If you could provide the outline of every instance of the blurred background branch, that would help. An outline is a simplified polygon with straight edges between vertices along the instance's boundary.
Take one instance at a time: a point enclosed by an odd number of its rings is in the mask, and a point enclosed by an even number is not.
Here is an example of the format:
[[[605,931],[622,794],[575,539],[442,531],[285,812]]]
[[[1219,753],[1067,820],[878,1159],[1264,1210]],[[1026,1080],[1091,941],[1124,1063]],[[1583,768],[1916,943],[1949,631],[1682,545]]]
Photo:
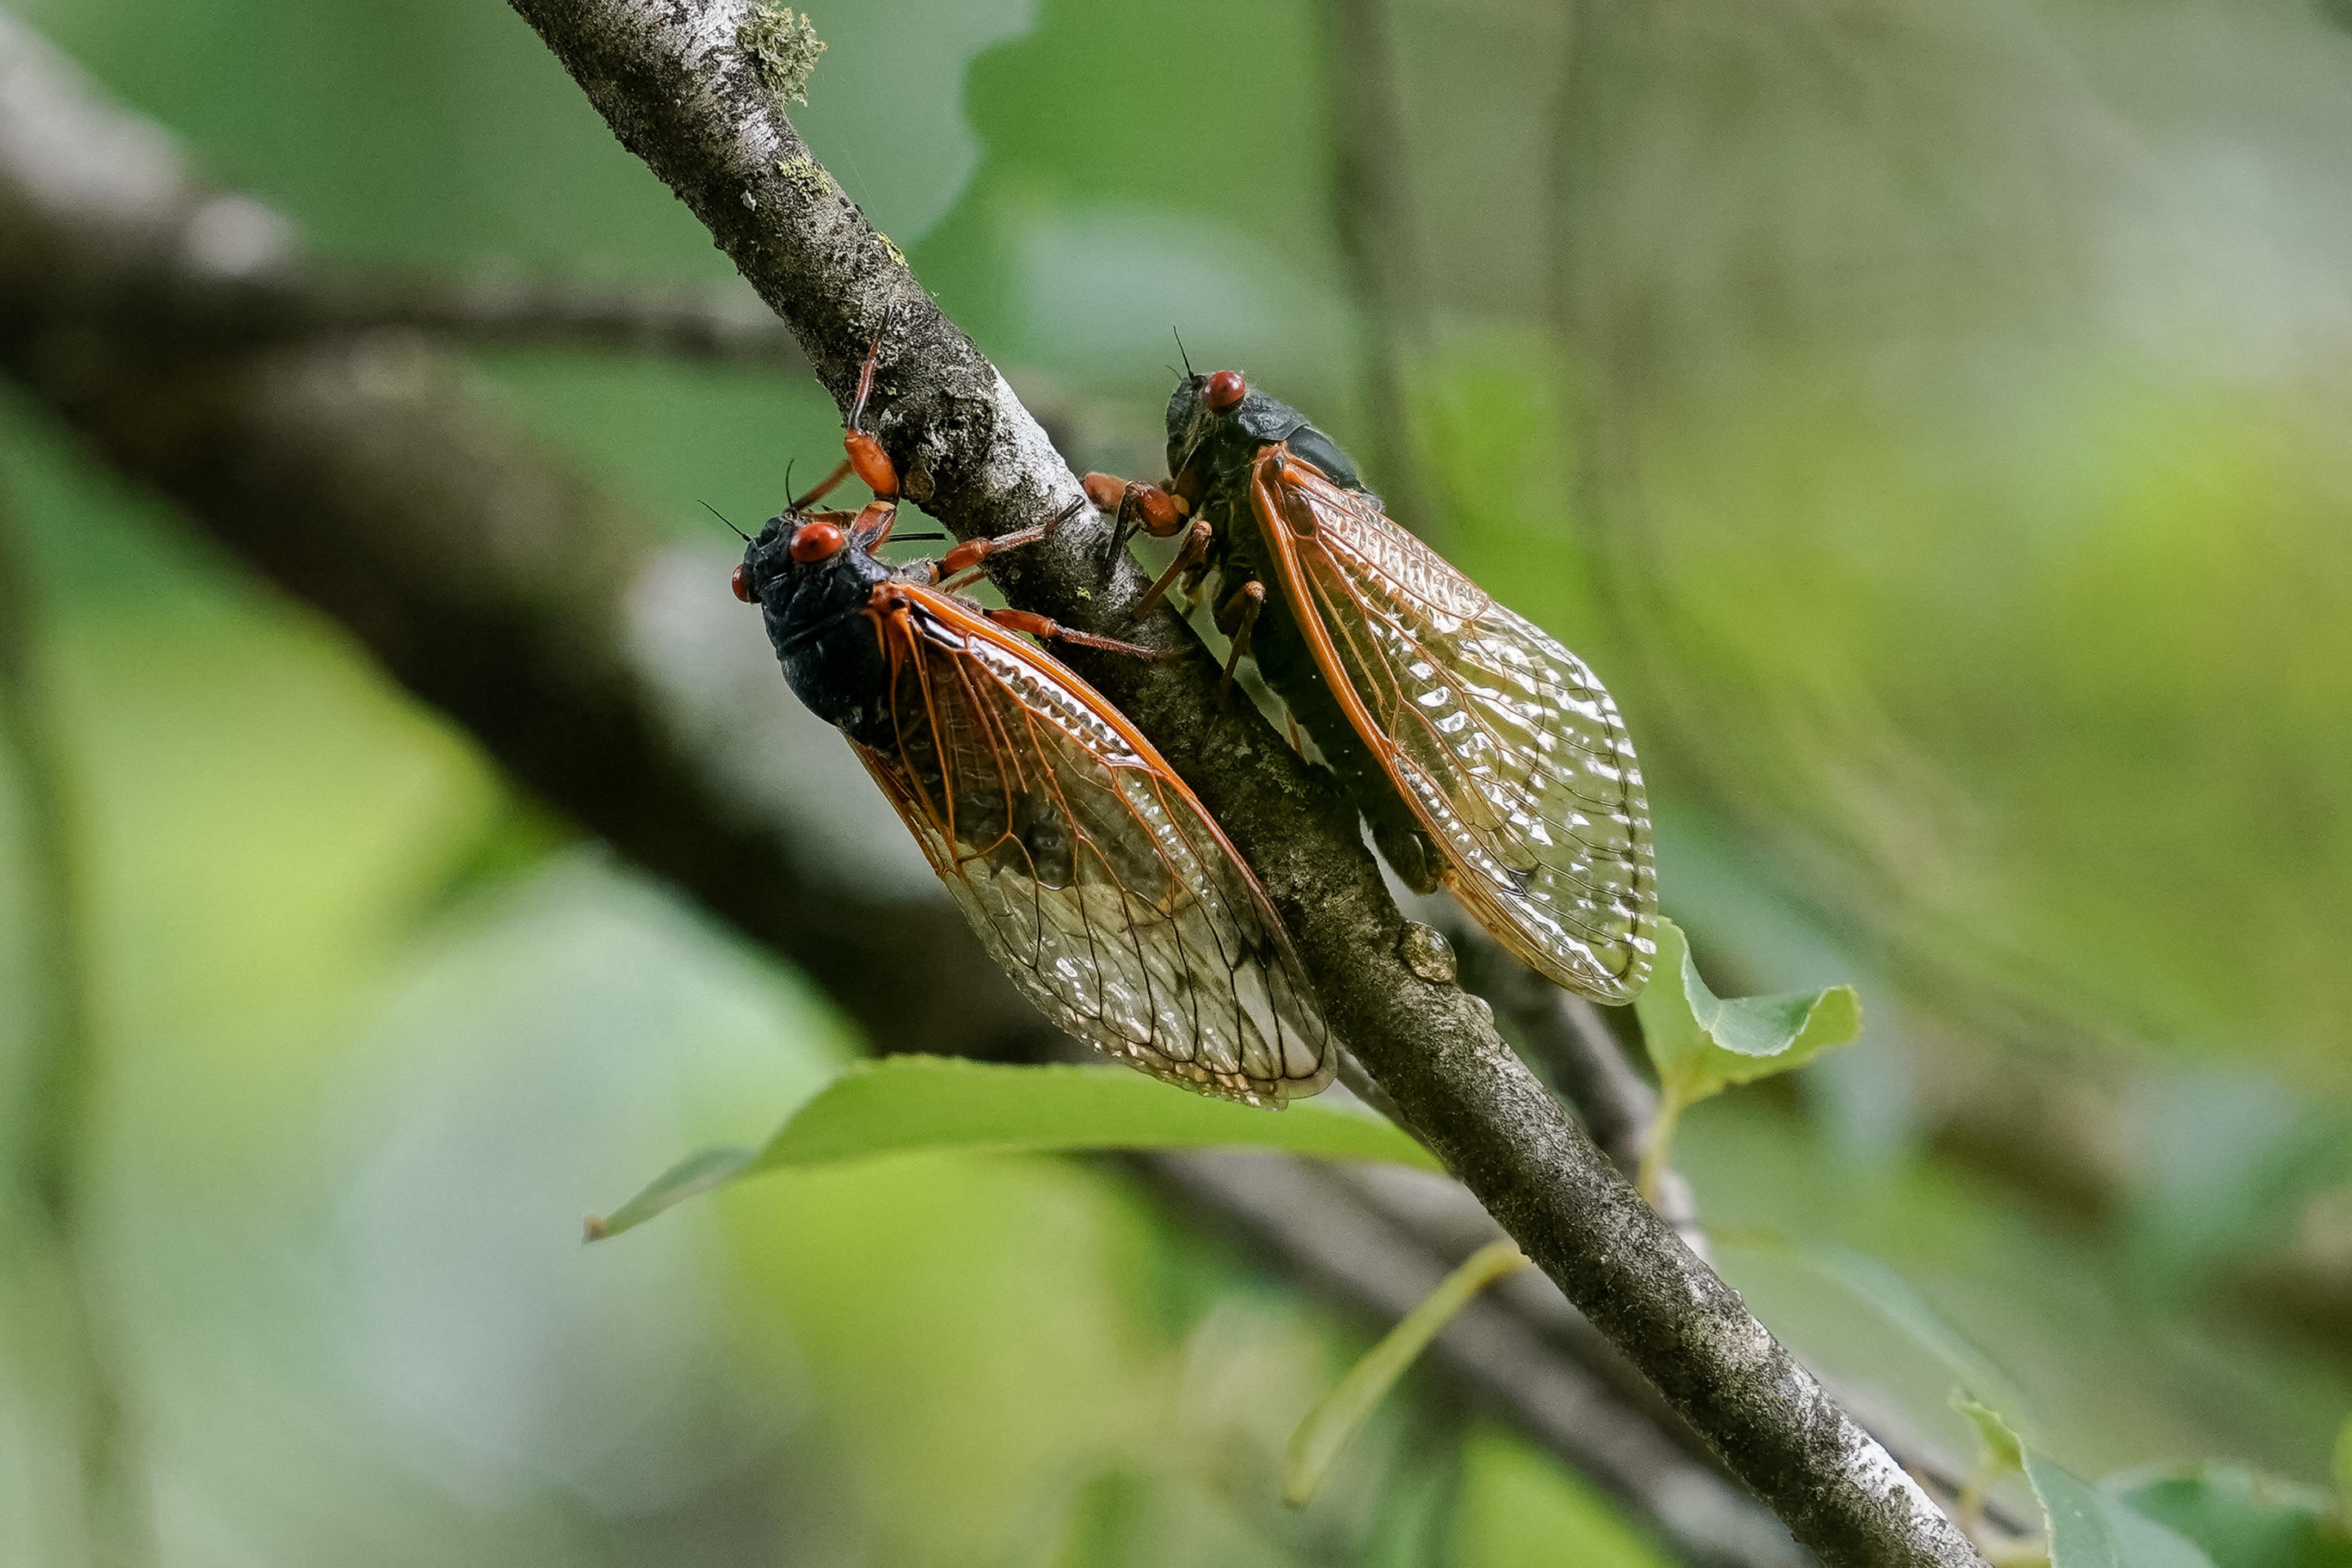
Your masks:
[[[805,373],[808,363],[785,325],[746,290],[598,285],[546,278],[350,277],[310,268],[222,273],[186,268],[141,279],[126,297],[73,300],[82,316],[104,315],[158,334],[163,342],[193,351],[257,346],[317,337],[404,330],[472,346],[602,350]],[[260,224],[263,237],[273,216],[250,207],[236,216]]]

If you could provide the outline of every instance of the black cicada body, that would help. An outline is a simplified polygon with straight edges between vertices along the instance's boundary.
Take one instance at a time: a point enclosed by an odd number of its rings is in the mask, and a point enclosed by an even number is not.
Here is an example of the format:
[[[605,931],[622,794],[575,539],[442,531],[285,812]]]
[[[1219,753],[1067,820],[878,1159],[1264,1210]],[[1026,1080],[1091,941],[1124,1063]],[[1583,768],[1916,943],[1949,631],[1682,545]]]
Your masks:
[[[1260,885],[1196,797],[1133,725],[1081,679],[1019,633],[1126,648],[1019,612],[986,609],[940,583],[995,552],[1044,536],[1055,524],[958,546],[943,559],[893,567],[876,558],[896,511],[887,498],[856,514],[801,510],[812,495],[764,525],[734,574],[736,595],[759,605],[789,684],[811,710],[841,730],[908,827],[989,953],[1049,1019],[1097,1049],[1171,1082],[1214,1096],[1274,1106],[1327,1086],[1338,1051],[1280,920]],[[870,437],[862,450],[853,430],[851,466],[890,495],[896,479]]]

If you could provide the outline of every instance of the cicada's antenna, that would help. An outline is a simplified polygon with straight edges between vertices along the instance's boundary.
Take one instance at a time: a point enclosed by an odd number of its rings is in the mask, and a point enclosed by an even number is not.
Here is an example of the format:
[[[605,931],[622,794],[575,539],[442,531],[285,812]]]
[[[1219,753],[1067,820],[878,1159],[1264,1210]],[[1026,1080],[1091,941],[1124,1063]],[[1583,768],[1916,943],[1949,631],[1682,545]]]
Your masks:
[[[1180,358],[1183,363],[1185,374],[1188,380],[1195,378],[1195,374],[1190,364],[1188,355],[1181,342],[1181,333],[1171,325],[1171,334],[1175,339],[1180,353]]]
[[[732,531],[748,545],[752,542],[751,536],[748,535],[723,514],[707,501],[698,501]]]

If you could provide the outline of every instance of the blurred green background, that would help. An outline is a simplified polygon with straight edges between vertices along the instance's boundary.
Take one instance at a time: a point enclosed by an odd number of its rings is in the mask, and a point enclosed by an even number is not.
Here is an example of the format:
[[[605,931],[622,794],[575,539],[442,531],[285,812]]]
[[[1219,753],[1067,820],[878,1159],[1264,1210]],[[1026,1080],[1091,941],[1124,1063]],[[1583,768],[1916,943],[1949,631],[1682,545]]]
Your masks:
[[[1965,1451],[1924,1336],[1791,1252],[1830,1242],[1877,1259],[2019,1388],[2021,1420],[2082,1473],[2226,1455],[2317,1480],[2352,1381],[2352,39],[2322,6],[2261,0],[1396,1],[1386,238],[1420,268],[1409,299],[1360,294],[1334,180],[1333,14],[1308,4],[864,0],[814,12],[828,47],[796,118],[818,153],[984,350],[1069,417],[1079,463],[1150,471],[1174,324],[1197,364],[1234,363],[1334,430],[1464,567],[1587,655],[1620,695],[1651,778],[1665,900],[1726,990],[1859,982],[1867,1039],[1800,1080],[1702,1107],[1678,1145],[1735,1283],[1799,1347]],[[1427,1388],[1389,1410],[1314,1510],[1281,1516],[1277,1456],[1292,1425],[1365,1341],[1089,1165],[1023,1159],[915,1159],[752,1183],[587,1251],[577,1225],[693,1146],[754,1140],[861,1047],[806,984],[517,796],[459,733],[386,684],[336,630],[246,576],[11,394],[0,403],[0,483],[31,549],[87,875],[101,1091],[89,1150],[100,1291],[168,1563],[1643,1563],[1659,1558],[1585,1482]],[[498,0],[11,0],[109,88],[299,223],[322,254],[370,266],[723,285],[730,268]],[[835,451],[837,414],[818,388],[770,374],[511,351],[472,360],[479,389],[686,542],[776,510],[784,462]],[[0,1279],[0,1562],[58,1561],[62,1410],[36,1270]],[[0,1047],[26,1031],[22,781],[0,777]],[[25,1084],[11,1068],[0,1134],[22,1141]],[[1392,375],[1402,445],[1374,447]]]

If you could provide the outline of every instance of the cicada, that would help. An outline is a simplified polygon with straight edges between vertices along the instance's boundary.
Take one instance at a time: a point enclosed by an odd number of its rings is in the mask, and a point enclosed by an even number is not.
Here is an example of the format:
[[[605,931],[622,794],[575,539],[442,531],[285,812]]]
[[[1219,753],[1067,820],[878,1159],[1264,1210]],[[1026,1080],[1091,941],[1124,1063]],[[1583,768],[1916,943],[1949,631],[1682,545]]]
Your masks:
[[[1226,372],[1184,374],[1167,408],[1169,480],[1154,486],[1089,474],[1086,487],[1098,506],[1117,508],[1122,528],[1184,537],[1176,559],[1139,607],[1139,616],[1178,583],[1195,587],[1214,575],[1214,619],[1234,642],[1226,676],[1245,653],[1342,780],[1399,878],[1423,893],[1443,883],[1508,950],[1554,982],[1597,1001],[1625,1003],[1643,987],[1654,951],[1655,872],[1644,789],[1632,743],[1614,702],[1590,668],[1555,639],[1501,605],[1388,516],[1343,449],[1298,412]]]
[[[877,440],[856,428],[875,372],[868,356],[846,439],[851,460],[751,537],[731,583],[736,596],[759,606],[789,685],[813,711],[839,729],[913,834],[989,954],[1043,1013],[1075,1037],[1156,1077],[1206,1094],[1274,1107],[1326,1087],[1338,1050],[1279,917],[1261,886],[1193,794],[1135,727],[1096,690],[1028,637],[1056,638],[1150,658],[1144,648],[1063,628],[1043,616],[985,607],[957,594],[990,555],[1041,540],[1083,503],[1022,532],[958,544],[941,559],[890,565],[877,559],[896,519],[897,475]],[[854,468],[877,494],[858,513],[807,510]]]

